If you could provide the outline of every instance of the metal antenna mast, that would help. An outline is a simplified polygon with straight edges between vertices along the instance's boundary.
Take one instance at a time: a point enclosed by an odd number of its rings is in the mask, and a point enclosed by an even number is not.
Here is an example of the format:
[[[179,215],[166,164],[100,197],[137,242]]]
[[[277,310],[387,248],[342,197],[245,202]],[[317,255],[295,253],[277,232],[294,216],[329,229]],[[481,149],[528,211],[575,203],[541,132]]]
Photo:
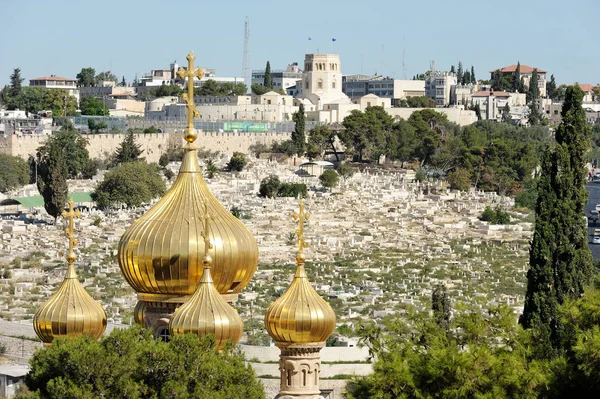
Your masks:
[[[243,58],[242,75],[246,85],[249,90],[251,86],[251,80],[249,66],[249,22],[248,17],[245,17],[244,30],[244,43]]]
[[[402,38],[404,39],[404,42],[402,54],[402,65],[403,79],[405,80],[407,79],[406,72],[407,70],[405,60],[405,53],[406,41],[406,37]]]

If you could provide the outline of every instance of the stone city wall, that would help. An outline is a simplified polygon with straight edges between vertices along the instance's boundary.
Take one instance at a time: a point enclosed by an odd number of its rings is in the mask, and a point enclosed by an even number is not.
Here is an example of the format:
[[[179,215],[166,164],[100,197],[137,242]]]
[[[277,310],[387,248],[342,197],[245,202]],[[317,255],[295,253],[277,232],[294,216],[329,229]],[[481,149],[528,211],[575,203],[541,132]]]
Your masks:
[[[209,151],[217,151],[229,157],[234,151],[248,153],[249,146],[259,143],[270,145],[275,142],[280,142],[291,138],[291,133],[265,132],[200,132],[196,142],[197,146]],[[160,156],[171,146],[183,145],[182,133],[178,130],[168,128],[166,133],[160,133],[134,134],[136,141],[142,147],[143,155],[148,162],[158,162]],[[48,135],[0,135],[0,153],[18,156],[27,159],[30,155],[34,155],[39,147],[47,140]],[[103,134],[85,134],[89,142],[88,149],[91,158],[103,158],[108,154],[115,152],[125,137],[125,134]]]

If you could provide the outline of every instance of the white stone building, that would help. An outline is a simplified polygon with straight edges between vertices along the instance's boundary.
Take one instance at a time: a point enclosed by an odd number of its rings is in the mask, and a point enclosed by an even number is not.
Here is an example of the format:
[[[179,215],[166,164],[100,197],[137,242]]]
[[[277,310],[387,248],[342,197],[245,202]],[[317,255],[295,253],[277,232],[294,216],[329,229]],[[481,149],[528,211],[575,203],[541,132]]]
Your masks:
[[[456,74],[448,72],[436,71],[431,71],[430,75],[426,76],[425,85],[425,95],[430,98],[435,99],[437,106],[445,106],[450,104],[451,90],[452,86],[457,85],[457,79]]]
[[[302,79],[302,73],[297,62],[293,62],[287,66],[286,70],[271,70],[271,74],[273,82],[273,89],[280,89],[286,91],[291,87],[296,86],[296,82]],[[251,83],[252,85],[256,84],[264,87],[265,69],[261,70],[252,70],[252,79]]]
[[[34,87],[40,87],[48,89],[62,89],[67,91],[69,95],[74,97],[79,100],[79,89],[77,86],[77,80],[69,78],[62,77],[58,77],[55,75],[49,75],[51,76],[40,77],[29,80],[29,86]]]

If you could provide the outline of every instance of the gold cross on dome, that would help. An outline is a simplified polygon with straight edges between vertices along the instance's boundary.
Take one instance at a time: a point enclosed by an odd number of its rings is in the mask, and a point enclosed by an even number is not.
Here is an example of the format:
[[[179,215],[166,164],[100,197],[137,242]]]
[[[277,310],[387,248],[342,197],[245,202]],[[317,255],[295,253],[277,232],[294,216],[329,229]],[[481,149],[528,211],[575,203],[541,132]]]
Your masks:
[[[78,210],[74,210],[74,202],[71,197],[68,202],[69,210],[62,210],[61,216],[69,221],[69,226],[64,230],[69,240],[69,251],[67,255],[67,259],[70,263],[75,261],[74,248],[78,243],[77,239],[74,236],[74,219],[81,217],[81,212]]]
[[[299,212],[294,211],[292,214],[294,220],[298,221],[298,228],[295,232],[298,238],[298,255],[302,254],[303,249],[307,247],[307,245],[304,239],[304,222],[309,219],[310,215],[309,213],[304,211],[304,200],[299,200]]]
[[[213,246],[211,242],[210,241],[210,221],[211,217],[209,213],[208,212],[208,202],[204,200],[204,230],[201,234],[204,239],[205,247],[205,255],[208,255],[209,250],[213,248]]]
[[[186,131],[186,141],[192,143],[196,138],[195,133],[192,133],[194,128],[193,119],[199,116],[199,113],[194,104],[194,77],[200,79],[204,76],[204,72],[202,68],[194,68],[194,63],[195,57],[192,51],[185,57],[188,61],[188,66],[187,71],[184,67],[180,67],[177,74],[181,80],[187,78],[187,93],[182,93],[182,99],[186,102],[186,106],[188,111],[188,119]]]

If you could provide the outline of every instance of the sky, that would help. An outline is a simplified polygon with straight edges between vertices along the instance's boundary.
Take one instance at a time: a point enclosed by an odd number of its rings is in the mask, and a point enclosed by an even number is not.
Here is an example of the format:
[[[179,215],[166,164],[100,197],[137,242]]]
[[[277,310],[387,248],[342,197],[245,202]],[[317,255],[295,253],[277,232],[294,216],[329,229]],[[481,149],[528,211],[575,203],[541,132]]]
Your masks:
[[[388,0],[371,1],[343,0],[305,0],[301,1],[241,0],[202,1],[198,0],[92,1],[68,0],[0,0],[0,85],[8,84],[13,69],[19,67],[25,79],[51,75],[74,78],[83,67],[93,67],[98,72],[108,70],[129,82],[155,69],[166,69],[173,60],[183,65],[188,51],[196,52],[196,66],[216,69],[217,76],[242,76],[245,16],[250,21],[249,69],[263,69],[269,60],[272,69],[284,69],[291,61],[303,65],[304,53],[340,53],[342,74],[378,74],[401,79],[425,72],[433,60],[437,70],[448,70],[460,60],[467,69],[473,64],[477,78],[489,79],[491,70],[518,63],[540,68],[555,76],[558,83],[600,83],[600,36],[596,27],[600,11],[600,0],[505,0],[501,2],[482,0],[430,0],[426,1]]]

